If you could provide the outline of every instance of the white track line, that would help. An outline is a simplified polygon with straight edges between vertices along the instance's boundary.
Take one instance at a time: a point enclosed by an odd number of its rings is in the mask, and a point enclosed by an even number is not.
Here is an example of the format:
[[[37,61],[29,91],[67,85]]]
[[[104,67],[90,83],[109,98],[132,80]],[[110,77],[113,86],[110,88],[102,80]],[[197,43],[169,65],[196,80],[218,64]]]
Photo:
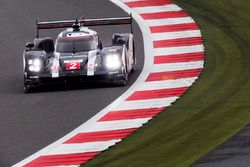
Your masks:
[[[190,53],[203,52],[204,50],[204,46],[202,45],[193,45],[191,46],[184,46],[176,47],[160,48],[155,48],[154,51],[155,54],[153,55],[166,55],[181,54]]]
[[[147,7],[139,7],[133,8],[133,10],[140,14],[147,13],[163,12],[174,11],[178,11],[182,10],[181,8],[174,4],[170,4],[170,5],[157,6]]]
[[[183,31],[175,32],[159,33],[154,33],[152,34],[152,38],[154,41],[161,40],[168,40],[173,39],[186,38],[197,37],[201,37],[201,35],[200,30],[192,30],[188,31]]]
[[[117,110],[128,110],[137,109],[154,108],[159,108],[163,107],[170,106],[170,104],[180,97],[177,97],[173,96],[175,97],[161,98],[145,100],[126,101],[124,102],[120,105],[115,108]]]
[[[140,127],[147,122],[150,118],[139,118],[139,119],[121,120],[114,121],[110,121],[98,122],[92,126],[90,126],[87,130],[86,128],[79,131],[79,133],[86,132],[94,132],[103,131],[118,130],[134,128],[138,128]]]
[[[183,87],[187,87],[191,86],[193,82],[198,78],[196,77],[193,77],[189,78],[184,78],[173,80],[160,81],[156,81],[146,82],[142,84],[139,86],[138,86],[137,90],[139,91],[152,90],[165,89],[178,88]]]
[[[160,64],[154,64],[152,67],[152,71],[150,72],[162,72],[171,71],[188,70],[202,68],[203,68],[204,61],[191,61],[189,62],[174,63]]]
[[[189,17],[181,17],[179,18],[174,18],[160,19],[156,19],[148,20],[144,21],[149,25],[147,26],[156,26],[171,25],[179,24],[190,23],[195,23],[193,19]]]
[[[115,140],[104,141],[96,142],[89,142],[85,143],[69,144],[64,144],[60,145],[60,147],[55,148],[52,150],[43,155],[53,155],[70,154],[84,153],[91,152],[97,152],[105,150],[116,143],[122,140],[120,139]]]
[[[81,165],[59,165],[57,166],[45,166],[48,167],[79,167]]]
[[[139,0],[120,0],[125,3],[128,2],[132,2],[141,1]]]

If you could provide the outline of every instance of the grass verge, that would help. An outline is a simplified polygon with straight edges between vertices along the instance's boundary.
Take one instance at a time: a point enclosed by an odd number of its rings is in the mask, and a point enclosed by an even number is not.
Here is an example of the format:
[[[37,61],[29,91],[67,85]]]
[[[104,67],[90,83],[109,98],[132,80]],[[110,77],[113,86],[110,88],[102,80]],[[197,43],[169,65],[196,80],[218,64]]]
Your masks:
[[[250,25],[250,0],[244,0],[239,1],[231,0],[212,0],[208,1],[200,0],[175,0],[176,3],[189,12],[192,17],[199,23],[204,37],[206,50],[206,61],[205,68],[200,78],[187,93],[172,106],[127,138],[122,142],[110,149],[104,152],[95,159],[82,166],[87,167],[157,167],[183,167],[188,166],[218,146],[250,122],[250,58],[249,49],[250,33],[249,29]]]

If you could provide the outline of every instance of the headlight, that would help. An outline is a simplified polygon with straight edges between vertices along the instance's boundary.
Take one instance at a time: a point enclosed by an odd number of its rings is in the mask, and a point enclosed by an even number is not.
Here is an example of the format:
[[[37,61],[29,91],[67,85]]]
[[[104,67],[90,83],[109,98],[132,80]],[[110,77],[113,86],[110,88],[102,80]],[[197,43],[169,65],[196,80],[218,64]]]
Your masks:
[[[33,64],[33,60],[31,58],[29,61],[28,59],[28,64],[31,65]]]
[[[30,59],[29,61],[28,59],[29,69],[28,67],[29,71],[34,72],[39,72],[41,70],[41,66],[42,64],[40,59]]]
[[[33,63],[35,66],[39,66],[40,68],[41,64],[41,61],[39,59],[35,59]]]
[[[106,56],[106,62],[105,60],[106,66],[107,68],[112,69],[117,69],[121,67],[121,59],[119,55],[117,54],[110,54]]]

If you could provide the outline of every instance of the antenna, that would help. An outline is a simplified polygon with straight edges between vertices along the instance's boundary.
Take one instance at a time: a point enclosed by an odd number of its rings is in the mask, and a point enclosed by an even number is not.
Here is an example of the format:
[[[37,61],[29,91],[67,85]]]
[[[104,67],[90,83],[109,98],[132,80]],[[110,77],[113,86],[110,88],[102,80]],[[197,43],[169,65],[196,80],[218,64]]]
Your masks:
[[[75,22],[72,26],[74,32],[75,31],[79,31],[80,29],[80,24],[77,18]]]
[[[39,34],[38,23],[39,22],[38,17],[36,20],[35,18],[36,24],[36,38],[39,38]]]

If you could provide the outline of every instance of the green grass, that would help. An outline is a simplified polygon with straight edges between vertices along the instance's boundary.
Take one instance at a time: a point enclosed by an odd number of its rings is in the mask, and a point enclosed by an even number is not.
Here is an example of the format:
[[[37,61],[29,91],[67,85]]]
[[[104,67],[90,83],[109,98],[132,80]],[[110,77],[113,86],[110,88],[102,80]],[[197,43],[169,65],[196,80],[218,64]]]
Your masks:
[[[215,148],[245,126],[250,123],[250,84],[249,80],[250,76],[250,42],[250,0],[211,0],[207,1],[203,0],[174,0],[183,8],[199,23],[204,37],[206,50],[206,59],[205,68],[199,79],[189,91],[173,105],[119,144],[104,152],[99,156],[83,166],[86,167],[142,167],[184,167],[190,165]]]

